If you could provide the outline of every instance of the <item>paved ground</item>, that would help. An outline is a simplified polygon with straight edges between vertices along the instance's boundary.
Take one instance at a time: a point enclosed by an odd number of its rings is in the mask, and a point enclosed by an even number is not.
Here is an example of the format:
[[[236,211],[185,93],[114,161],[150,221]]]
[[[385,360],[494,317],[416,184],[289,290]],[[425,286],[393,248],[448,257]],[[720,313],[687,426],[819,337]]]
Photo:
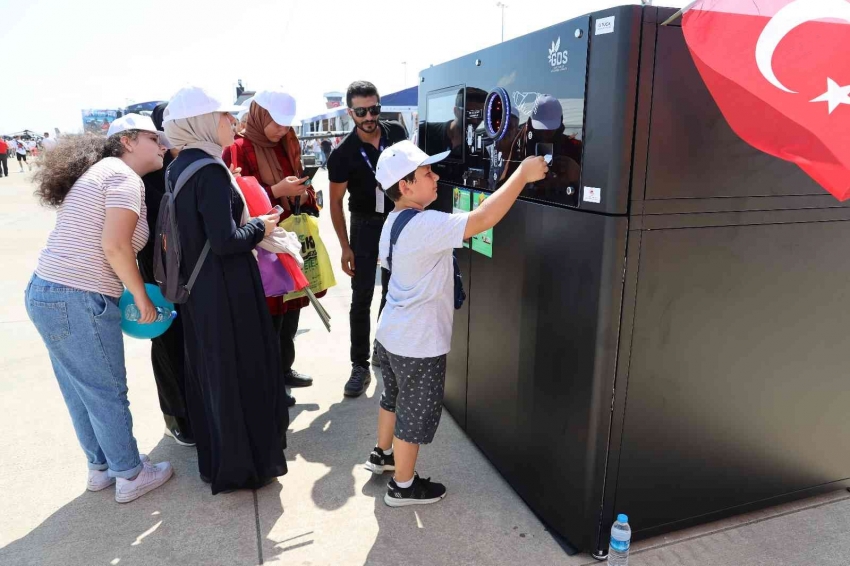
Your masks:
[[[131,405],[139,447],[156,461],[166,459],[173,462],[177,476],[160,489],[128,505],[115,504],[112,490],[91,494],[84,490],[86,468],[44,349],[23,308],[23,290],[53,221],[53,213],[35,205],[28,174],[19,174],[14,163],[12,177],[0,179],[0,297],[0,418],[0,566],[182,565],[252,565],[264,563],[315,565],[502,565],[596,565],[589,555],[568,556],[446,413],[434,444],[422,450],[419,470],[448,483],[449,496],[440,504],[413,509],[388,509],[381,500],[387,478],[374,478],[360,466],[373,444],[379,385],[375,379],[366,396],[352,401],[341,395],[348,368],[348,277],[338,272],[339,285],[322,301],[333,318],[333,333],[327,333],[315,313],[304,311],[295,368],[316,378],[316,386],[295,391],[299,403],[292,411],[287,456],[291,471],[278,482],[255,492],[246,491],[213,497],[198,477],[194,449],[179,447],[164,435],[150,363],[148,342],[126,341]],[[630,565],[790,566],[850,564],[850,494],[840,491],[635,544]],[[339,252],[327,213],[322,217],[322,230],[333,257]],[[316,186],[326,187],[326,176],[320,171]]]

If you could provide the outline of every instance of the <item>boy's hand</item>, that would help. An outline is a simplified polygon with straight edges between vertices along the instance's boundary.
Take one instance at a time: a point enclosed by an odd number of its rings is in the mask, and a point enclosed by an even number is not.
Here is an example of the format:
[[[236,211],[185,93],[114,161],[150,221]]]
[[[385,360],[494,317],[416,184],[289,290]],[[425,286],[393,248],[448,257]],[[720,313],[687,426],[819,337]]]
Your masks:
[[[523,178],[526,184],[535,182],[544,179],[549,170],[549,167],[543,156],[531,156],[522,161],[519,171]]]

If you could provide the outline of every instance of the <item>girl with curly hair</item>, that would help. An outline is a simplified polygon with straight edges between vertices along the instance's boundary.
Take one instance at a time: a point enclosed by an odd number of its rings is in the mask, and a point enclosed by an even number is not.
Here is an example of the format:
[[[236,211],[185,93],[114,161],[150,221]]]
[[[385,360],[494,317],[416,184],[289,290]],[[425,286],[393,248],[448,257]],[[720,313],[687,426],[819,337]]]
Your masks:
[[[173,472],[169,462],[153,464],[138,452],[129,407],[119,300],[125,285],[133,295],[143,323],[152,322],[156,315],[136,264],[136,254],[147,242],[148,232],[142,175],[161,168],[168,140],[158,133],[149,117],[130,114],[113,122],[106,138],[91,134],[64,138],[53,151],[45,153],[35,177],[38,196],[43,204],[57,208],[57,219],[25,294],[27,312],[44,341],[79,442],[88,460],[88,491],[98,491],[116,484],[115,500],[121,503],[132,501],[169,480]]]

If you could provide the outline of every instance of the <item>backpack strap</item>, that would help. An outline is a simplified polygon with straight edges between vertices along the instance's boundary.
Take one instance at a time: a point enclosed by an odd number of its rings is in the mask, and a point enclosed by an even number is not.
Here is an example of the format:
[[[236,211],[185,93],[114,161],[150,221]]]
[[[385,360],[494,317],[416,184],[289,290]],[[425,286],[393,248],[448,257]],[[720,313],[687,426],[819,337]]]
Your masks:
[[[388,270],[392,272],[392,262],[393,248],[397,241],[403,229],[420,211],[415,209],[406,209],[401,211],[392,226],[390,236],[390,247],[388,257]]]
[[[197,171],[206,166],[212,164],[219,164],[223,166],[223,162],[211,157],[206,157],[193,162],[184,169],[179,176],[173,189],[171,186],[169,173],[171,164],[166,172],[166,189],[171,195],[172,202],[177,197],[179,193],[188,181]],[[185,288],[187,292],[191,291],[209,252],[211,247],[210,241],[207,240],[202,250],[186,285]],[[177,235],[176,217],[173,213],[171,216],[172,228],[172,233]]]
[[[210,157],[206,157],[195,161],[188,165],[179,176],[172,191],[170,180],[170,176],[166,174],[167,186],[167,191],[172,192],[175,199],[186,183],[199,169],[211,164],[223,164],[223,162],[217,159]],[[168,173],[174,162],[169,166],[167,172]]]

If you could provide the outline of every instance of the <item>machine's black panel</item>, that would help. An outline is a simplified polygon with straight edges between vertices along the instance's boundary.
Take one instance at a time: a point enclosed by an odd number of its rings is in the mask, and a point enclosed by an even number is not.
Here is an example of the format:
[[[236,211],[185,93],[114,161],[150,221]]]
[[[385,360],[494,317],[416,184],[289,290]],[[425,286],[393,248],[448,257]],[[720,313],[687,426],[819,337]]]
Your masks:
[[[473,253],[472,262],[467,427],[469,435],[535,511],[572,543],[587,548],[593,543],[601,502],[601,479],[591,473],[600,457],[604,460],[605,442],[600,451],[596,440],[607,437],[616,344],[598,337],[616,335],[627,218],[595,215],[519,201],[494,231],[493,259]]]
[[[850,234],[850,222],[815,223],[666,230],[643,232],[625,422],[615,508],[630,515],[633,530],[640,530],[850,477],[850,437],[843,433],[850,427],[850,390],[847,386],[847,357],[850,350],[850,313],[848,309],[850,270],[846,247]]]
[[[681,27],[658,27],[657,33],[656,60],[648,163],[646,200],[668,199],[789,195],[826,195],[825,191],[796,166],[761,152],[740,140],[726,122],[700,77],[684,41]]]
[[[471,272],[471,261],[473,252],[467,248],[455,249],[455,253],[461,273],[465,290],[468,296],[462,307],[454,312],[454,317],[451,349],[447,357],[447,371],[444,392],[444,404],[460,427],[466,429],[467,391],[467,377],[469,322],[472,283]]]
[[[591,22],[591,51],[588,70],[584,160],[582,164],[582,187],[579,206],[583,209],[616,214],[626,213],[628,209],[630,176],[635,115],[635,101],[638,78],[638,62],[640,57],[641,11],[640,6],[626,6],[594,13]],[[597,30],[597,22],[613,20],[614,32],[601,34]],[[589,196],[589,190],[598,189],[599,203]]]

